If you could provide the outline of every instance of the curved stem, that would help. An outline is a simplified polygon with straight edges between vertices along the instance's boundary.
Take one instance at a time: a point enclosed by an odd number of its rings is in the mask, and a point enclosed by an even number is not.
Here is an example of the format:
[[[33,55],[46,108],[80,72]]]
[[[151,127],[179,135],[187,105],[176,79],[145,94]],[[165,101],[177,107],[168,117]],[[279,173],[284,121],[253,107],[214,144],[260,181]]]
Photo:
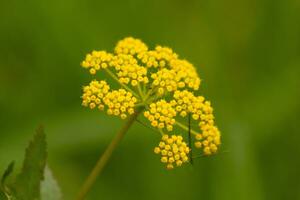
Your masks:
[[[80,190],[76,199],[77,200],[84,200],[87,194],[88,193],[95,182],[97,178],[101,173],[106,165],[113,152],[122,139],[125,134],[131,126],[138,116],[143,109],[144,108],[139,108],[134,114],[129,117],[127,121],[114,138],[99,159],[90,174],[85,181]]]
[[[138,88],[138,92],[142,100],[143,101],[144,101],[144,97],[143,92],[141,88],[140,83],[138,83],[137,88]]]
[[[119,81],[118,79],[109,69],[105,68],[105,71],[116,81],[124,88],[130,92],[137,98],[138,98],[138,95],[132,90],[127,86]]]
[[[152,103],[152,102],[157,100],[158,99],[162,97],[160,96],[155,95],[153,96],[148,98],[146,102],[146,104],[148,104]]]
[[[154,88],[151,89],[150,88],[144,98],[146,101],[150,95],[151,97],[151,95],[153,92]]]
[[[165,135],[165,134],[162,129],[158,129],[161,135],[161,136]]]
[[[183,124],[177,121],[174,123],[179,126],[181,128],[187,131],[189,131],[189,128]],[[190,128],[190,132],[195,135],[198,134],[197,132],[191,129]]]

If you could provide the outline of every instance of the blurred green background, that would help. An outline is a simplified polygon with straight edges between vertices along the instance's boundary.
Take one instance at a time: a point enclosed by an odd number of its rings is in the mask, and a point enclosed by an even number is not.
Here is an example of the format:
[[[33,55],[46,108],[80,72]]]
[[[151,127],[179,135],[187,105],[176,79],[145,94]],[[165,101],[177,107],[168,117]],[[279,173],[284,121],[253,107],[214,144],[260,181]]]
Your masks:
[[[37,125],[41,123],[45,125],[48,139],[49,164],[58,180],[64,194],[64,199],[73,199],[83,181],[99,156],[123,122],[116,118],[81,107],[81,86],[90,82],[91,76],[79,66],[86,53],[92,50],[112,50],[117,41],[127,36],[133,36],[141,39],[151,47],[157,44],[170,46],[183,58],[187,59],[197,67],[202,80],[201,93],[211,100],[215,109],[217,124],[222,132],[223,140],[221,152],[217,156],[197,159],[193,165],[167,172],[152,151],[159,139],[158,135],[138,124],[132,128],[115,153],[112,159],[90,194],[88,199],[190,199],[221,200],[300,199],[300,136],[298,128],[300,114],[300,2],[296,0],[275,1],[271,0],[254,0],[204,1],[188,0],[116,1],[77,0],[27,1],[0,1],[0,173],[13,158],[20,167],[25,148]]]

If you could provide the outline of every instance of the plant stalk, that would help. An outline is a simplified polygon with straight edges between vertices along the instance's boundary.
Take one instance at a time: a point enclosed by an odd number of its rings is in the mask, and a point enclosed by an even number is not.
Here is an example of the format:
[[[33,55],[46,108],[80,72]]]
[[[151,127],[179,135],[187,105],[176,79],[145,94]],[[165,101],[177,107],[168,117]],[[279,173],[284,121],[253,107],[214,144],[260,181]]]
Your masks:
[[[190,133],[194,134],[192,135],[196,135],[199,133],[195,131],[192,129],[188,129],[190,128],[181,123],[177,121],[174,123],[179,126],[181,128],[186,131],[190,131]]]
[[[84,200],[87,194],[90,190],[91,188],[94,184],[97,178],[101,173],[108,162],[113,152],[116,148],[122,139],[125,134],[134,122],[143,109],[144,108],[138,108],[134,114],[129,116],[128,120],[113,139],[109,145],[99,159],[93,169],[89,175],[86,179],[80,190],[76,199],[77,200]]]
[[[125,89],[132,93],[136,98],[140,97],[132,90],[126,85],[120,82],[116,76],[108,69],[106,67],[105,71],[117,82]]]

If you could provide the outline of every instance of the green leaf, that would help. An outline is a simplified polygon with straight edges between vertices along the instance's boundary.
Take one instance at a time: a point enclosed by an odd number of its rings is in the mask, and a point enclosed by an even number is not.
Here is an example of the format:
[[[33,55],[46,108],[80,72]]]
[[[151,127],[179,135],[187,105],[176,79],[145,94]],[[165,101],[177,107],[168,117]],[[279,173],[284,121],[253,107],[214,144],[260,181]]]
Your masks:
[[[5,200],[9,199],[6,197],[10,196],[9,193],[10,195],[10,190],[8,186],[6,184],[6,180],[11,173],[12,173],[14,166],[14,161],[12,161],[8,166],[6,170],[4,172],[1,178],[0,187],[0,200]]]
[[[60,200],[62,195],[61,196],[61,191],[58,185],[56,180],[54,178],[51,171],[47,165],[44,172],[44,179],[41,183],[41,200]]]
[[[21,173],[16,177],[16,180],[13,186],[13,190],[14,194],[18,200],[35,200],[40,199],[40,183],[43,179],[44,169],[45,167],[47,154],[46,149],[46,142],[45,135],[42,125],[36,130],[36,134],[26,150],[25,157]]]
[[[12,161],[8,166],[6,170],[4,172],[1,179],[1,187],[4,188],[5,186],[5,182],[8,176],[12,173],[14,166],[14,161]]]

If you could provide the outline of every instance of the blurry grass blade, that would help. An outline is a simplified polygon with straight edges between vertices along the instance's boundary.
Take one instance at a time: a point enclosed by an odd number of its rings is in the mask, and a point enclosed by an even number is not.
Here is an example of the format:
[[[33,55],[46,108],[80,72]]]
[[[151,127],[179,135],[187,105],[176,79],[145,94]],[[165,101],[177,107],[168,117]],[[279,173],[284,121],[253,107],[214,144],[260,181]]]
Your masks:
[[[41,183],[41,200],[61,200],[61,191],[57,183],[57,182],[53,176],[53,175],[49,167],[47,166],[46,165],[44,172],[44,179]]]
[[[4,190],[5,186],[5,182],[8,176],[12,173],[14,166],[14,161],[12,161],[8,166],[6,170],[4,172],[1,179],[1,186],[0,184],[1,188],[3,188]]]
[[[25,157],[21,173],[16,177],[16,180],[13,186],[13,191],[17,199],[22,200],[32,200],[40,198],[40,184],[43,177],[46,160],[47,153],[46,152],[46,142],[44,130],[41,125],[36,131],[36,133],[33,139],[26,150]]]
[[[8,166],[6,170],[4,172],[1,179],[0,188],[0,200],[9,199],[8,196],[9,198],[11,191],[10,193],[10,189],[6,184],[6,180],[11,173],[12,173],[14,166],[14,161],[12,161]]]

